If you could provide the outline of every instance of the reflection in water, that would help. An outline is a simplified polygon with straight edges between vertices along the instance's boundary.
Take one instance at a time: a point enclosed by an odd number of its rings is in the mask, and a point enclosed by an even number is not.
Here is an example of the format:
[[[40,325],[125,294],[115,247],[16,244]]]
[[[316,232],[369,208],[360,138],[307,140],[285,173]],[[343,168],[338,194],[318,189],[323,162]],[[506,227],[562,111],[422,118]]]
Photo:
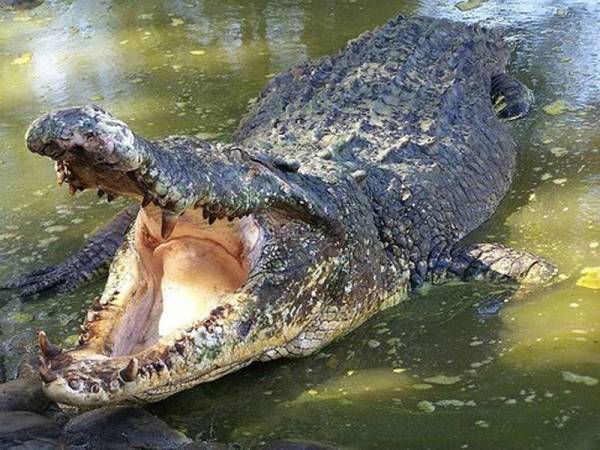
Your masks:
[[[251,445],[278,438],[312,438],[356,448],[594,448],[600,446],[598,406],[599,385],[573,382],[600,378],[599,292],[576,284],[583,268],[600,266],[600,171],[599,96],[600,92],[599,5],[596,1],[489,1],[464,14],[443,0],[216,1],[52,1],[30,11],[0,11],[0,174],[4,184],[0,204],[0,262],[0,281],[10,274],[60,260],[77,249],[84,235],[105,221],[124,204],[106,205],[87,192],[72,199],[55,187],[51,166],[23,150],[22,134],[33,118],[53,107],[96,102],[125,119],[140,134],[151,137],[185,133],[227,139],[251,101],[272,75],[300,61],[334,52],[349,40],[400,12],[425,14],[504,25],[517,48],[511,70],[535,89],[539,109],[532,117],[513,125],[521,146],[519,169],[513,188],[495,217],[471,239],[501,242],[544,255],[558,264],[563,278],[553,285],[531,292],[485,283],[453,284],[423,289],[406,304],[383,313],[345,339],[312,358],[258,365],[151,406],[151,410],[188,433]],[[23,352],[34,352],[33,332],[40,327],[72,344],[88,301],[102,287],[99,282],[73,293],[24,302],[0,290],[0,356],[10,375]],[[567,110],[553,117],[540,108],[557,100],[565,102]]]

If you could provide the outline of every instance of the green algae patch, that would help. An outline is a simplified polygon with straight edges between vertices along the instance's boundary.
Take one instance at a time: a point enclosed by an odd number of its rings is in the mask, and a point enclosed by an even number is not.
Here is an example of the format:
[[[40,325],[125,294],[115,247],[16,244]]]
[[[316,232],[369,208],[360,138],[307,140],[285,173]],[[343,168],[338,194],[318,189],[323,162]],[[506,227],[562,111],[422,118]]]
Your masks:
[[[582,275],[576,282],[577,286],[584,287],[590,289],[600,289],[600,265],[595,267],[587,267],[581,270]]]
[[[563,380],[568,382],[575,383],[584,384],[588,386],[593,386],[598,384],[598,379],[588,376],[581,375],[568,371],[563,371],[561,372]]]
[[[554,116],[559,115],[563,113],[568,110],[568,106],[567,103],[562,100],[557,100],[547,105],[542,108],[543,110],[546,114]]]
[[[69,348],[76,347],[79,342],[79,336],[80,335],[74,334],[65,338],[64,343],[65,346]]]
[[[32,322],[34,319],[33,315],[30,313],[22,312],[18,312],[20,313],[16,313],[11,316],[11,321],[16,324],[24,324]]]
[[[482,4],[486,2],[488,0],[465,0],[467,1],[462,1],[456,4],[455,5],[456,8],[464,12],[472,10],[482,6]]]

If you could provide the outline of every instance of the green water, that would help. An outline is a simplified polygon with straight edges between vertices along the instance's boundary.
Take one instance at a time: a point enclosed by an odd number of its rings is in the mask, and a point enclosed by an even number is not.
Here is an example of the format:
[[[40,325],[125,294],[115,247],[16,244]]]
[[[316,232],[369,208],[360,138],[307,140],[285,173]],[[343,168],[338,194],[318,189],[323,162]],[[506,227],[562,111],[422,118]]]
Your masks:
[[[50,163],[25,151],[22,137],[28,124],[37,116],[55,107],[95,102],[115,113],[142,135],[152,138],[175,134],[195,134],[220,140],[230,135],[252,99],[271,76],[297,62],[333,52],[350,39],[397,14],[425,14],[506,26],[517,47],[511,71],[535,89],[538,109],[531,117],[514,126],[521,146],[519,171],[513,189],[493,219],[470,239],[500,242],[544,255],[560,267],[561,281],[530,293],[488,283],[454,284],[424,289],[405,304],[382,313],[348,337],[311,358],[256,365],[212,383],[181,393],[149,409],[189,435],[255,447],[269,440],[285,438],[315,439],[350,448],[516,448],[600,448],[600,381],[600,326],[600,291],[577,285],[584,267],[600,267],[600,5],[594,0],[576,2],[492,0],[469,12],[461,12],[445,1],[351,1],[145,1],[50,1],[30,12],[0,12],[0,281],[14,273],[62,260],[77,249],[85,235],[110,218],[123,203],[107,204],[88,192],[71,199],[65,189],[57,189]],[[100,281],[68,295],[53,295],[26,302],[0,290],[0,354],[8,376],[15,371],[20,352],[33,351],[34,332],[45,328],[54,338],[72,340],[91,298],[103,288]],[[541,108],[560,99],[566,106],[558,116],[545,113]],[[503,300],[505,305],[497,314],[484,314]]]

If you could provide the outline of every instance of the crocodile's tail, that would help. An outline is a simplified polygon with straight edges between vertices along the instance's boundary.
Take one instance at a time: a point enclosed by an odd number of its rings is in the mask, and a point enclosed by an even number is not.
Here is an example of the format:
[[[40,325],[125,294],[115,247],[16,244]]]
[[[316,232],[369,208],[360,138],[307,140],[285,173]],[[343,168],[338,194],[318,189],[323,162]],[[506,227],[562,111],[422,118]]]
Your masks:
[[[492,77],[490,93],[493,106],[499,118],[507,120],[514,120],[523,117],[529,113],[534,103],[534,96],[532,91],[522,83],[516,79],[505,73],[501,73]]]

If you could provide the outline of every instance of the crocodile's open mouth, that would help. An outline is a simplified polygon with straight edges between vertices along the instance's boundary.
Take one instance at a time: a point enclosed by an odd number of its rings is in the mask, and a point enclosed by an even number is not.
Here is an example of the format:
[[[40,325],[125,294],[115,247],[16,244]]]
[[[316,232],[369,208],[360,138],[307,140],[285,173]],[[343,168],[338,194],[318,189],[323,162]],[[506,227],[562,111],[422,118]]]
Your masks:
[[[139,211],[129,239],[112,271],[103,295],[96,300],[83,325],[79,347],[66,353],[49,342],[45,334],[40,333],[40,369],[46,392],[57,401],[86,405],[90,396],[110,398],[111,391],[120,390],[126,394],[127,385],[148,383],[152,386],[168,384],[170,378],[177,379],[177,362],[182,359],[191,332],[198,329],[212,329],[242,302],[248,300],[248,296],[241,294],[262,251],[266,232],[253,214],[240,218],[211,220],[203,217],[202,208],[184,212],[164,237],[163,210],[153,205],[149,205]],[[173,390],[167,388],[153,393],[158,398]],[[194,383],[187,373],[180,383]],[[123,395],[121,400],[136,400],[136,395]],[[102,403],[102,398],[92,401]]]
[[[141,210],[135,224],[135,248],[138,259],[137,266],[132,268],[131,292],[120,294],[121,304],[114,304],[110,330],[106,337],[105,352],[110,356],[134,355],[151,347],[167,337],[172,343],[172,335],[210,317],[211,311],[226,305],[232,294],[242,287],[261,249],[261,229],[251,215],[240,219],[228,220],[218,220],[211,224],[203,218],[201,210],[188,211],[182,215],[167,239],[161,237],[161,213],[159,208],[150,206]]]

